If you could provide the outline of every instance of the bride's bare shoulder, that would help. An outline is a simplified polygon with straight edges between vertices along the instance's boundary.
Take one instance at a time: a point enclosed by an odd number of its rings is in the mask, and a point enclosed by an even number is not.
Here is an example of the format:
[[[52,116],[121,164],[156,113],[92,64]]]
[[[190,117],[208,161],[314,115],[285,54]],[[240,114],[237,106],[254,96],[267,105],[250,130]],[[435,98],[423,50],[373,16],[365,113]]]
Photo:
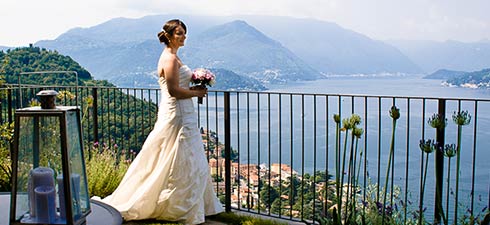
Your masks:
[[[170,54],[162,53],[162,54],[159,60],[159,66],[162,67],[171,66],[179,63],[178,58],[175,54]]]
[[[175,54],[170,54],[163,52],[160,57],[158,64],[159,77],[164,75],[164,71],[169,69],[171,70],[175,67],[179,68],[179,63],[178,59]]]

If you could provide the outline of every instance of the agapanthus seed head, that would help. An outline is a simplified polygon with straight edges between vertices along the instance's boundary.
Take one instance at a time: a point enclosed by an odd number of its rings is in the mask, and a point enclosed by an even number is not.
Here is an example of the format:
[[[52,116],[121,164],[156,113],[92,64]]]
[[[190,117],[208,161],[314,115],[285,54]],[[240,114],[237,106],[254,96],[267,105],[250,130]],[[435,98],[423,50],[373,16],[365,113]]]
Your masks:
[[[355,126],[360,124],[361,122],[361,118],[360,116],[356,114],[352,114],[350,118],[351,125],[352,123]]]
[[[342,120],[343,127],[345,130],[349,130],[353,128],[354,126],[351,122],[349,118],[346,118]]]
[[[422,139],[421,138],[419,145],[420,149],[424,152],[427,153],[431,153],[437,148],[436,145],[435,141],[434,141],[431,139],[426,140]]]
[[[471,120],[471,115],[467,112],[469,111],[461,111],[459,112],[454,112],[452,117],[455,124],[459,125],[457,126],[462,126],[467,125],[469,124]]]
[[[335,114],[334,113],[333,118],[336,123],[340,123],[341,119],[339,114]]]
[[[364,132],[362,128],[354,127],[353,132],[353,134],[356,138],[360,139],[363,134],[363,132]]]
[[[397,109],[397,107],[393,105],[390,110],[389,113],[390,113],[390,117],[394,118],[392,119],[395,120],[396,120],[400,118],[400,111],[398,107]]]
[[[444,147],[444,154],[445,156],[450,158],[455,156],[457,152],[456,144],[446,144]]]
[[[440,114],[439,114],[435,113],[437,114],[433,114],[428,120],[428,124],[432,127],[438,129],[442,129],[446,127],[447,123],[447,119],[443,117],[445,116]]]

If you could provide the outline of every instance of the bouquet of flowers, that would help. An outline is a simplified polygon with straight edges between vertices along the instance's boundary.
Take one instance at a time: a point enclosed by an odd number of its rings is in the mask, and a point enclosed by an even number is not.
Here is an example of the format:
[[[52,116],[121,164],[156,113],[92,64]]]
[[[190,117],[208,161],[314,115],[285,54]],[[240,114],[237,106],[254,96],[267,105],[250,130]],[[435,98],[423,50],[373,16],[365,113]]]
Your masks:
[[[207,86],[212,86],[215,82],[215,75],[210,71],[206,69],[202,68],[197,68],[199,69],[195,69],[192,74],[191,81],[192,83],[197,85],[198,86],[202,86],[203,88]],[[202,104],[202,97],[199,97],[198,99],[198,103],[201,104]]]

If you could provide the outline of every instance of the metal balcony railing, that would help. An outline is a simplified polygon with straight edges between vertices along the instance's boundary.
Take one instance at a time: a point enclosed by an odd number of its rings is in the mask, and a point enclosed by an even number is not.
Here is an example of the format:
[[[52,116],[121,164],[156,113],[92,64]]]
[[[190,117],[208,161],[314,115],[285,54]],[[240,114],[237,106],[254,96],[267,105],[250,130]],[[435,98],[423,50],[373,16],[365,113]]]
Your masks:
[[[307,223],[323,223],[337,219],[348,221],[353,214],[366,219],[387,215],[399,224],[430,222],[460,223],[471,218],[482,218],[488,211],[490,204],[490,171],[487,163],[490,158],[490,99],[471,99],[389,96],[223,91],[211,91],[202,105],[196,104],[204,146],[218,193],[228,211],[232,209]],[[79,96],[72,98],[68,94],[59,102],[66,105],[74,104],[77,97],[82,111],[85,143],[117,144],[119,149],[138,151],[156,120],[160,90],[135,88],[79,87]],[[53,88],[59,91],[66,90],[75,94],[74,87],[54,87],[24,86],[1,88],[6,94],[2,97],[0,107],[0,123],[11,122],[15,108],[27,106],[41,88]],[[359,115],[361,122],[356,126],[364,131],[357,139],[350,132],[339,130],[333,118],[334,114],[339,115],[341,120],[348,119],[354,114]],[[420,150],[420,141],[429,139],[436,141],[435,152],[429,154]],[[467,125],[459,126],[453,122],[453,117],[465,111],[472,117]],[[428,121],[433,119],[436,114],[447,121],[447,125],[439,130],[431,127]],[[460,136],[460,156],[445,157],[445,150],[452,150],[447,144],[457,144]],[[400,116],[394,127],[389,111],[393,105],[400,109]],[[340,121],[339,126],[343,127],[345,123]],[[392,146],[394,155],[389,154]]]

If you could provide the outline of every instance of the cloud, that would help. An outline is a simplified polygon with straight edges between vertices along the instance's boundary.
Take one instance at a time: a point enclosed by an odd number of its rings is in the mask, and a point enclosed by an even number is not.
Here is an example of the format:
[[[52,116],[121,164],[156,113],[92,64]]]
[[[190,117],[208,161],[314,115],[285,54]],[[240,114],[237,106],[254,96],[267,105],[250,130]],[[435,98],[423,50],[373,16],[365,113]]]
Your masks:
[[[116,17],[124,17],[135,18],[155,14],[193,14],[222,16],[227,15],[248,15],[252,14],[314,18],[336,23],[345,28],[359,32],[376,39],[413,39],[474,41],[490,37],[490,13],[486,13],[490,6],[490,0],[471,0],[467,1],[455,0],[369,0],[263,0],[177,0],[91,0],[77,1],[55,0],[1,0],[0,13],[4,19],[0,20],[0,26],[4,31],[0,37],[0,45],[26,45],[42,39],[52,39],[74,27],[88,27],[96,25]]]
[[[273,15],[310,17],[314,15],[323,13],[322,10],[335,7],[337,1],[325,0],[305,0],[301,1],[295,0],[235,0],[190,0],[168,1],[151,0],[147,1],[129,0],[118,1],[119,7],[136,9],[154,14],[165,13],[189,13],[209,15],[237,15],[250,14]]]

